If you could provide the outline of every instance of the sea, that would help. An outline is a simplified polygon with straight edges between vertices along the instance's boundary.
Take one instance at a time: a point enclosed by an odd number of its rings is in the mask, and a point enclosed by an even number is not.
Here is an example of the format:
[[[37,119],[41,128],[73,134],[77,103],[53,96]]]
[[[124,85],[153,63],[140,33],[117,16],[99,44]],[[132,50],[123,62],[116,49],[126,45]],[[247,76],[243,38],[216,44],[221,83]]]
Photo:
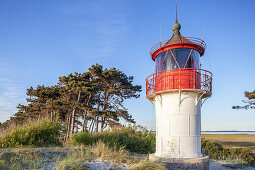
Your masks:
[[[205,134],[246,134],[255,135],[255,131],[203,131],[200,133]],[[150,133],[156,133],[156,131],[150,131]]]
[[[202,134],[248,134],[255,135],[255,131],[202,131]]]

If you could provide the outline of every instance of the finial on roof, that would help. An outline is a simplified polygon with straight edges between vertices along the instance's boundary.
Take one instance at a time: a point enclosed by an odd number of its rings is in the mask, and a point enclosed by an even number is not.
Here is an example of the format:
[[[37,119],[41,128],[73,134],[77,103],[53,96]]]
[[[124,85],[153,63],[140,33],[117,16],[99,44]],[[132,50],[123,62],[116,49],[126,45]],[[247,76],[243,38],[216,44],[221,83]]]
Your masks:
[[[174,33],[172,34],[176,35],[180,35],[180,33],[181,25],[176,21],[177,22],[173,25],[172,29]]]

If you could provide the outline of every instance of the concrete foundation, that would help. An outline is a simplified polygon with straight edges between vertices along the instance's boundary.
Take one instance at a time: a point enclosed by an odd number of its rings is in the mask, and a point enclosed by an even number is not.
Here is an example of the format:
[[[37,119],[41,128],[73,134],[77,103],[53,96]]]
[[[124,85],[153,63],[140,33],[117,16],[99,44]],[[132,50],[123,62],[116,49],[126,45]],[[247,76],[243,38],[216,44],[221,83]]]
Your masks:
[[[155,156],[155,154],[150,154],[149,157],[150,161],[156,161],[163,162],[168,170],[209,170],[209,158],[208,156],[204,157],[196,158],[172,158]]]

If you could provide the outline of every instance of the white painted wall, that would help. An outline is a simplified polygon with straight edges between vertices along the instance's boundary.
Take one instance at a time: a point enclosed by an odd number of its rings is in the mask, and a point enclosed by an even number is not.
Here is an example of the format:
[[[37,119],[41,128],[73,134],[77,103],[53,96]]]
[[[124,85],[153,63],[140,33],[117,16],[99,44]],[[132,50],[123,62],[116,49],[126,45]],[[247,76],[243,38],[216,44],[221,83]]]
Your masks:
[[[155,156],[174,158],[194,158],[201,157],[201,100],[197,101],[200,95],[196,92],[189,91],[178,93],[178,92],[159,94],[155,96],[156,122],[156,151]]]

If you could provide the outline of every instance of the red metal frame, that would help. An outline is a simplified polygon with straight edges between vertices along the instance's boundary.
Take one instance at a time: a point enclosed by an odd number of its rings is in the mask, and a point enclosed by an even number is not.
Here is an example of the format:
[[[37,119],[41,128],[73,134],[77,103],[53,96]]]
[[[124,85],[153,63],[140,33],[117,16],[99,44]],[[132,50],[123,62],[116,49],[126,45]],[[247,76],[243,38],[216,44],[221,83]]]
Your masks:
[[[203,56],[206,46],[206,43],[202,40],[197,38],[191,37],[182,37],[181,39],[177,39],[172,41],[167,40],[160,42],[152,47],[150,51],[151,56],[154,61],[155,61],[157,55],[167,50],[178,48],[189,48],[194,49],[200,53],[200,56]]]
[[[196,53],[195,51],[196,60],[197,59],[198,66],[200,69],[200,63]]]
[[[171,49],[170,50],[170,51],[174,59],[177,64],[178,68],[180,68],[179,64],[176,59],[176,58]]]
[[[168,50],[166,53],[163,61],[162,64],[160,71],[162,71],[163,66],[167,55],[168,54]]]
[[[212,90],[212,73],[206,70],[194,68],[183,68],[181,69],[168,70],[157,72],[155,73],[146,78],[146,94],[147,96],[154,93],[159,92],[161,92],[169,90],[184,90],[182,89],[188,90],[186,89],[193,90],[199,90],[207,92],[211,92]]]
[[[188,58],[185,64],[184,68],[186,68],[186,66],[190,58],[191,54],[193,50],[192,48],[189,54]]]

